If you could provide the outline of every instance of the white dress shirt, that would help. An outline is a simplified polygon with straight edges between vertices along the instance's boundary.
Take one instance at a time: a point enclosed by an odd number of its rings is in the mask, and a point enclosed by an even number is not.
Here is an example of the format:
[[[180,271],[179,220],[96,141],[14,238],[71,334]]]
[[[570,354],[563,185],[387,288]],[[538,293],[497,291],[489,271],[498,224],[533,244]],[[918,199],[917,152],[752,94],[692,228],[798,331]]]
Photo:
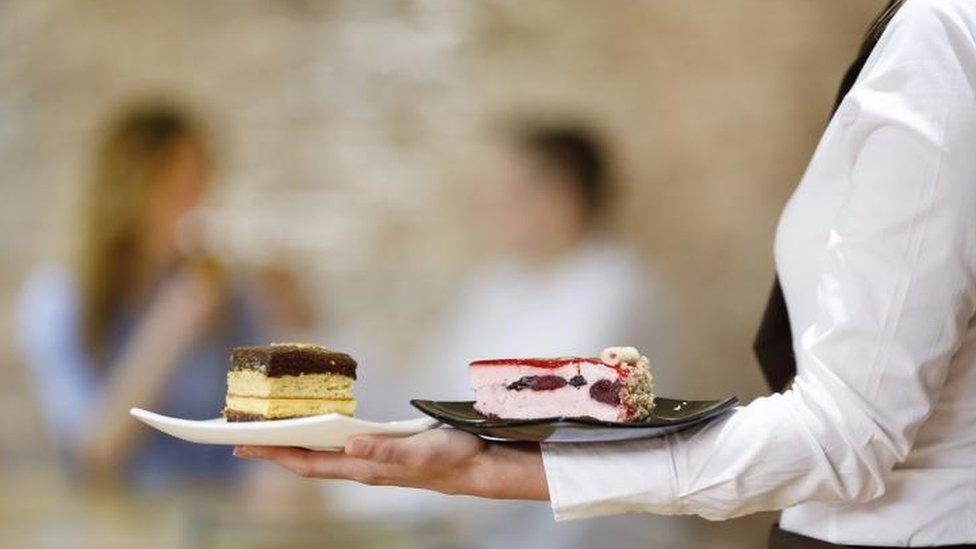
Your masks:
[[[790,315],[798,373],[791,391],[759,399],[712,424],[663,438],[616,444],[544,445],[544,458],[553,508],[559,520],[633,511],[666,514],[697,514],[710,519],[724,519],[764,510],[783,509],[782,528],[837,544],[913,546],[976,543],[976,163],[976,0],[908,0],[887,28],[853,88],[826,129],[804,177],[782,216],[776,239],[776,261]]]

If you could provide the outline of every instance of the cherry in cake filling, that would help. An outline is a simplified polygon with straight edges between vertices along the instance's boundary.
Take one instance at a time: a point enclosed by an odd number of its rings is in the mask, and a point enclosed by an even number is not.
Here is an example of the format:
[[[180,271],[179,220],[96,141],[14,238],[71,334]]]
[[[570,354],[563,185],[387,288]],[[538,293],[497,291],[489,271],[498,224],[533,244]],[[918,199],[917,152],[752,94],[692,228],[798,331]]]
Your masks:
[[[549,391],[562,388],[568,385],[579,389],[589,384],[582,375],[576,375],[569,379],[554,375],[533,375],[531,376],[524,376],[506,386],[506,390],[513,391],[529,390],[534,391]],[[614,406],[620,405],[620,380],[599,379],[589,387],[589,395],[593,400]]]
[[[570,383],[563,377],[551,375],[534,375],[532,376],[524,376],[517,380],[507,385],[507,390],[518,391],[526,390],[539,391],[545,391],[558,389]],[[575,376],[581,379],[581,376]],[[586,380],[583,380],[584,385]]]

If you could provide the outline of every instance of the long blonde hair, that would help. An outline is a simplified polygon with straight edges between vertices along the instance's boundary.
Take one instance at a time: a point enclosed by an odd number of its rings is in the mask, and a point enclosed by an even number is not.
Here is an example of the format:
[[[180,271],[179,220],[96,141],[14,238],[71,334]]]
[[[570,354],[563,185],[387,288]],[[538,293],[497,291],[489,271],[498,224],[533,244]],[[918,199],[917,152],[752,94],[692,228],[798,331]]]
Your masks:
[[[75,273],[79,284],[83,341],[90,355],[97,359],[103,357],[110,331],[122,308],[125,297],[131,291],[136,268],[145,257],[143,225],[150,204],[152,191],[162,169],[171,161],[176,145],[188,138],[203,142],[199,126],[181,110],[166,103],[152,102],[130,108],[112,122],[97,149],[85,191],[82,198]]]

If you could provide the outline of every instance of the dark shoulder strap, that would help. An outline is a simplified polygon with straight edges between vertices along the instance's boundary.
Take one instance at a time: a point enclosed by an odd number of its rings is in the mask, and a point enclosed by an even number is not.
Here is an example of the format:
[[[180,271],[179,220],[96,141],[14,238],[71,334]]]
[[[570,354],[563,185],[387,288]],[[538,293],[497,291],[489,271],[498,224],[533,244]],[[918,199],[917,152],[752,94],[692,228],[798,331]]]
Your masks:
[[[773,391],[779,392],[785,389],[796,374],[796,366],[787,307],[780,283],[776,278],[753,346],[757,358],[767,382]],[[856,58],[844,75],[834,103],[834,112],[853,86],[865,63],[892,18],[906,0],[891,0],[869,28]]]

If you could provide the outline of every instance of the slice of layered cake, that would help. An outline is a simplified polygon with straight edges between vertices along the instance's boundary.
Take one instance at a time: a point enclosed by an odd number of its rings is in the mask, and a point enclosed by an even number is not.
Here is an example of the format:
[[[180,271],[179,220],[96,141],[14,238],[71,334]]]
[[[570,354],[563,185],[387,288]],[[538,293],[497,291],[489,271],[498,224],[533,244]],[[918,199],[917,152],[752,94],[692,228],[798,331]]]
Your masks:
[[[652,380],[648,360],[632,347],[612,347],[604,350],[599,358],[564,357],[560,358],[516,358],[472,361],[469,368],[470,381],[476,394],[475,409],[488,416],[506,419],[529,419],[563,417],[588,417],[606,421],[625,422],[641,421],[647,419],[654,407]]]
[[[229,422],[272,420],[336,413],[352,415],[357,403],[351,391],[356,375],[357,363],[350,355],[330,350],[319,345],[290,343],[273,343],[267,346],[236,347],[232,350],[230,369],[227,376],[228,386],[224,415]]]

